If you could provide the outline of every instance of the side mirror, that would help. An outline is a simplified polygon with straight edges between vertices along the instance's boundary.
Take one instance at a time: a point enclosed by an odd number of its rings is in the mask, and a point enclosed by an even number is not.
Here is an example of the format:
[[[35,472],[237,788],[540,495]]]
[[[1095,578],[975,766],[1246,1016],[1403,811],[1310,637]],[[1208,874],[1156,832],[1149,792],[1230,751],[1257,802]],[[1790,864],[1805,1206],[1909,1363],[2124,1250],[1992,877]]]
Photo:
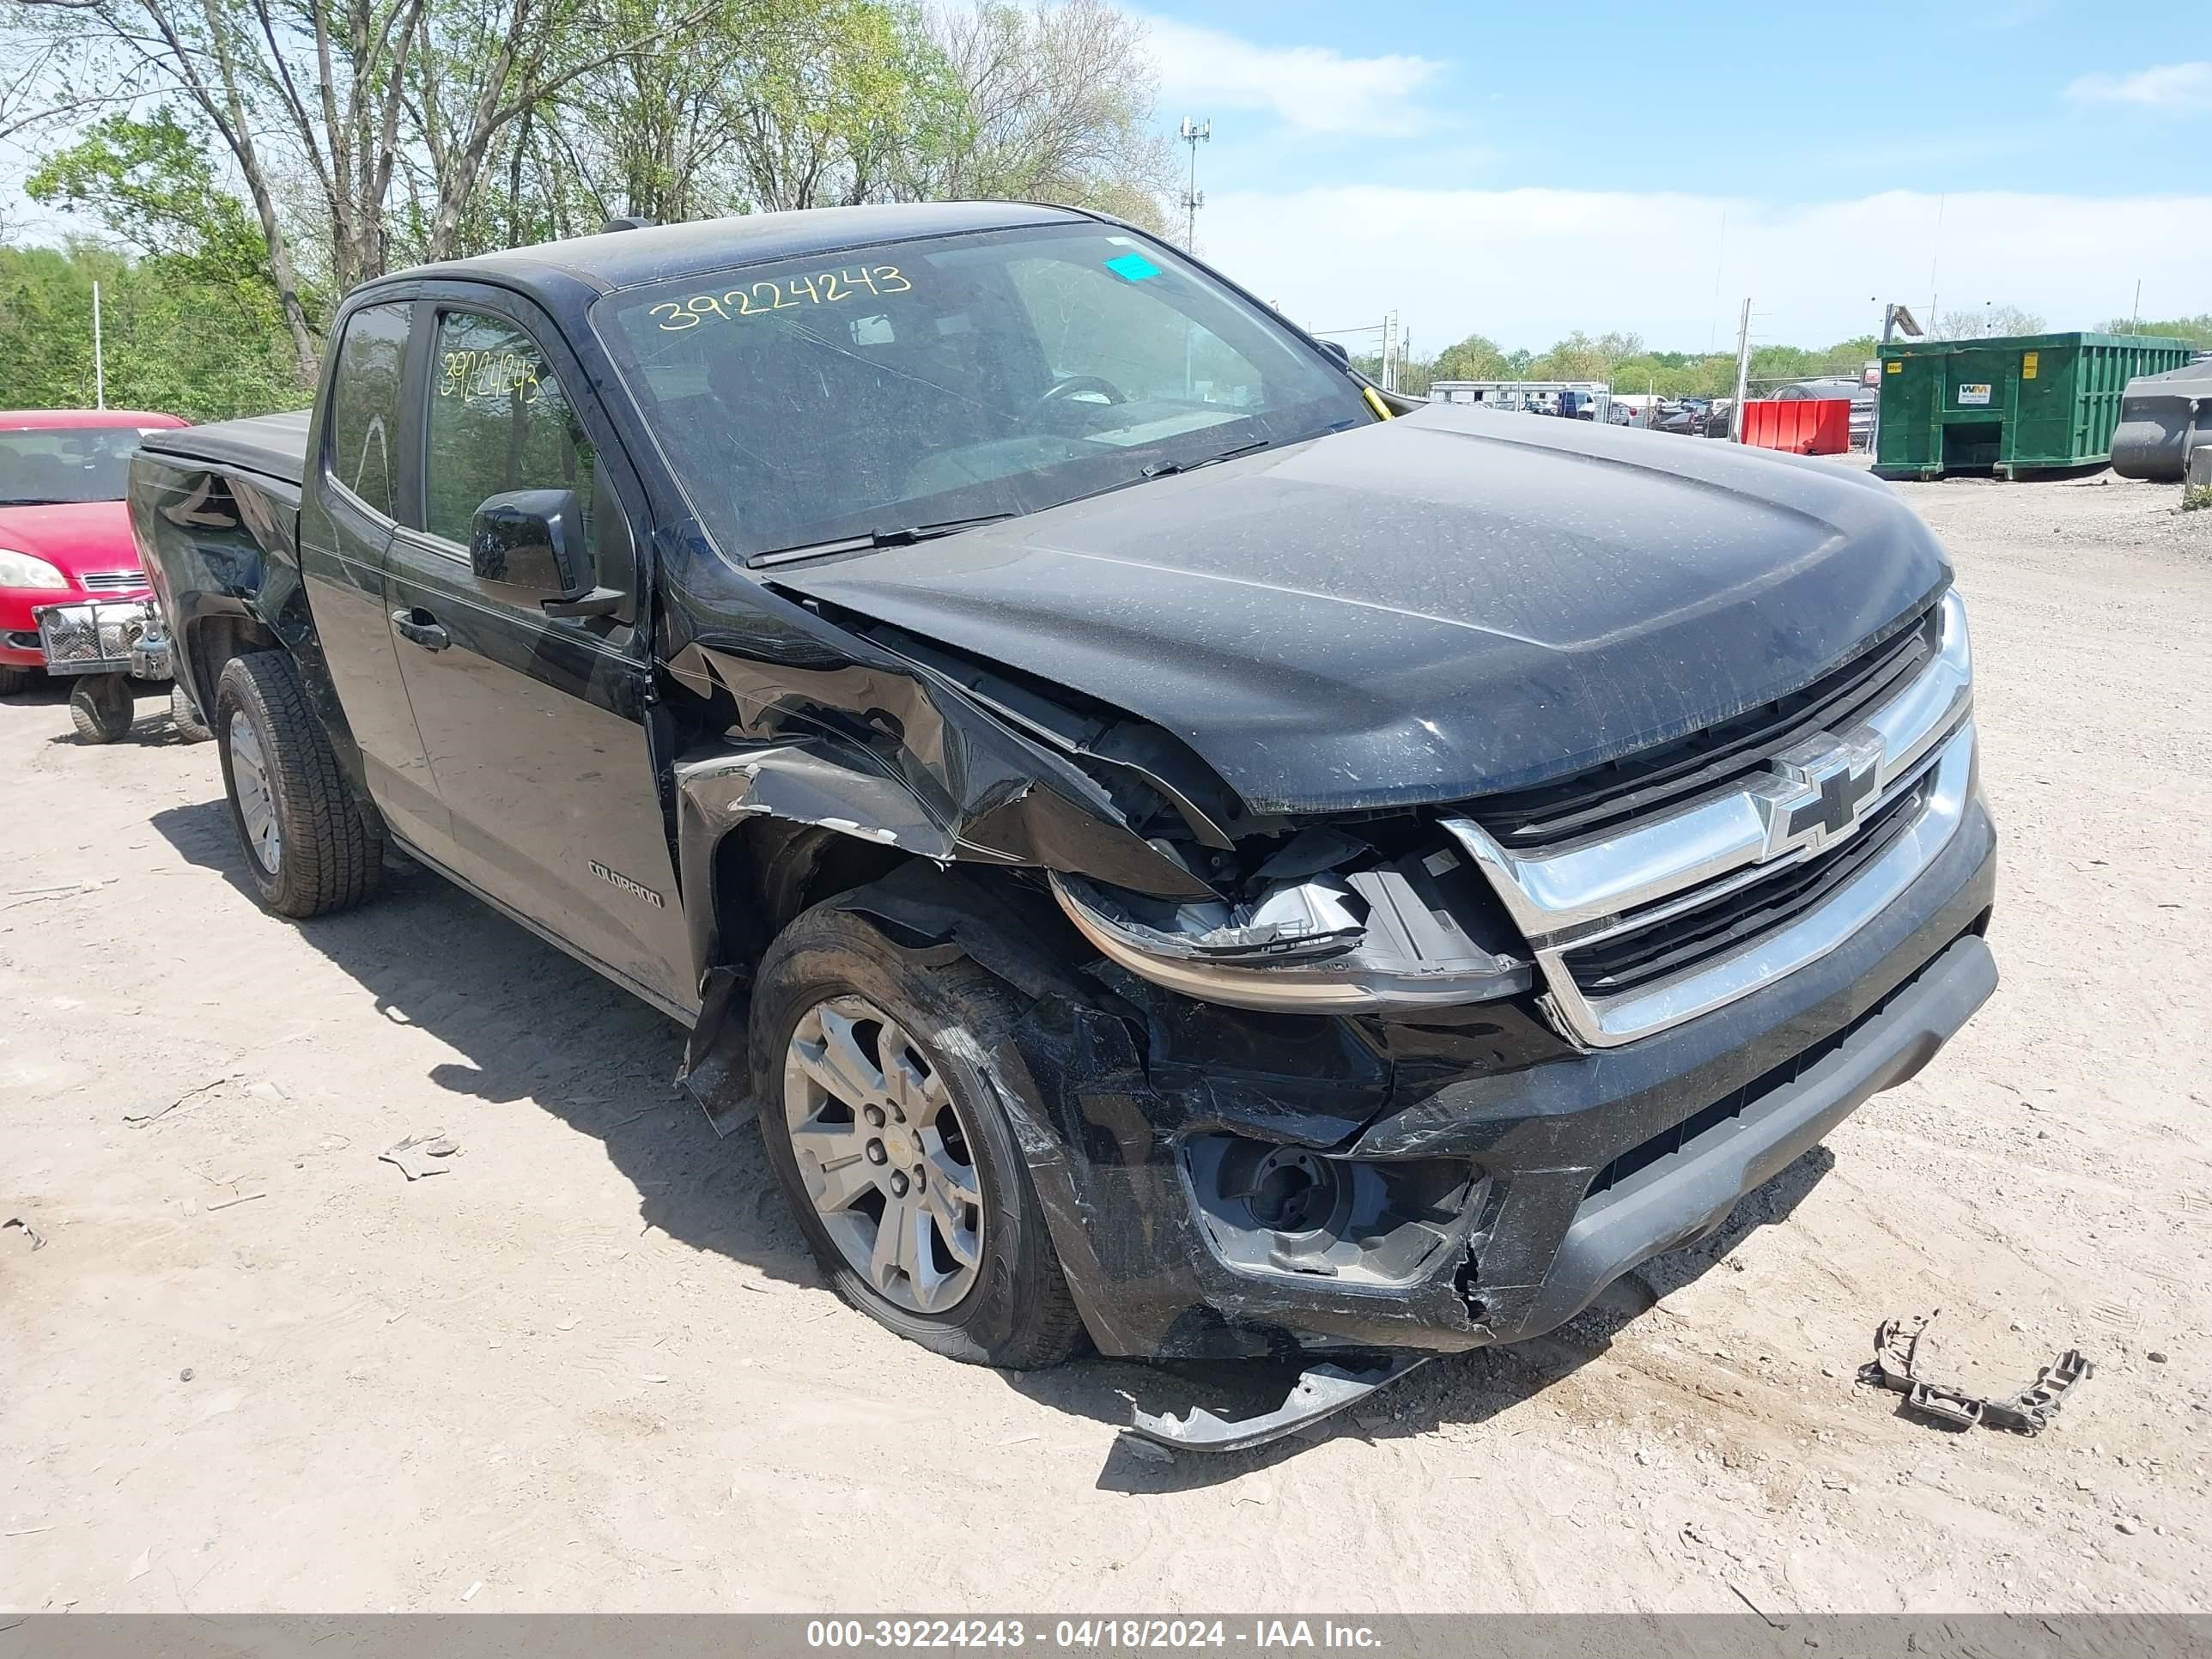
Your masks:
[[[1340,367],[1348,369],[1350,366],[1350,355],[1347,348],[1341,343],[1331,340],[1321,341],[1322,349],[1334,359]]]
[[[472,519],[470,552],[471,569],[477,579],[498,596],[518,603],[538,602],[550,617],[580,617],[611,614],[620,605],[620,593],[596,587],[591,561],[583,544],[582,511],[574,490],[536,489],[507,492],[487,498]]]

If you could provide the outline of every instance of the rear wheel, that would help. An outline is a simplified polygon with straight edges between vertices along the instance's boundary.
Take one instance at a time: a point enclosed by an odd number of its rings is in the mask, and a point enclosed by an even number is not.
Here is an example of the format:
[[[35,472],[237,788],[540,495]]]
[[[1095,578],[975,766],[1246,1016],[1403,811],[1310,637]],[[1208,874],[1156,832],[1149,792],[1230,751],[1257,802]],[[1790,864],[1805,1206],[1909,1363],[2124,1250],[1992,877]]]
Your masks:
[[[70,693],[70,704],[72,721],[80,740],[90,744],[112,744],[129,732],[135,715],[134,700],[129,681],[120,674],[90,674],[80,678]]]
[[[956,1359],[1013,1368],[1050,1365],[1079,1352],[1086,1339],[1003,1101],[1012,1095],[989,1056],[1024,1007],[1011,988],[969,962],[926,969],[860,915],[820,908],[800,915],[774,943],[762,965],[753,1002],[753,1035],[763,1087],[760,1121],[769,1155],[815,1255],[842,1298],[896,1333]]]
[[[278,653],[258,653],[230,660],[217,682],[214,727],[236,830],[246,856],[247,873],[264,906],[283,915],[304,919],[352,907],[370,896],[381,873],[382,840],[362,815],[321,723],[309,707],[292,659]]]
[[[173,683],[170,698],[170,710],[173,725],[179,735],[187,743],[198,743],[210,740],[213,732],[200,719],[181,683]]]

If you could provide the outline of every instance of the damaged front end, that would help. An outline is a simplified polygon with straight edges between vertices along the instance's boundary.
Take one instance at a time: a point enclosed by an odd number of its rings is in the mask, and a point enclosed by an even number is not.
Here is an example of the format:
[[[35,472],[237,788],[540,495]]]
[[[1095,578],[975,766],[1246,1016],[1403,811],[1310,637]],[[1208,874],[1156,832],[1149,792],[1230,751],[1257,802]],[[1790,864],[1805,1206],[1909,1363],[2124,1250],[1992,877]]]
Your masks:
[[[1865,767],[1869,855],[1913,856],[1911,879],[1814,959],[1623,1046],[1584,1040],[1560,1013],[1560,975],[1580,965],[1579,935],[1565,928],[1534,943],[1455,804],[1301,817],[1252,811],[1186,743],[1121,711],[813,599],[776,595],[781,635],[693,639],[669,665],[709,712],[677,763],[677,833],[687,890],[719,895],[693,921],[708,1009],[694,1042],[694,1086],[726,1125],[762,1066],[741,1047],[746,961],[800,907],[825,900],[868,916],[896,949],[966,956],[1020,991],[1029,1012],[991,1056],[1061,1262],[1092,1338],[1106,1354],[1152,1358],[1267,1358],[1340,1364],[1315,1397],[1352,1398],[1374,1354],[1449,1352],[1550,1330],[1648,1255],[1701,1235],[1870,1094],[1910,1077],[1990,993],[1990,830],[1971,785],[1972,712],[1946,688],[1942,621],[1895,635],[1848,685],[1815,685],[1782,712],[1798,726],[1877,715],[1917,686],[1926,718]],[[1765,907],[1832,900],[1807,883],[1813,840],[1770,871],[1749,862],[1692,891],[1594,917],[1607,975],[1632,977],[1621,933],[1678,976],[1719,952],[1737,967]],[[1701,752],[1695,780],[1707,803],[1732,777]],[[1788,733],[1776,728],[1745,748],[1754,772]],[[761,855],[735,873],[727,850],[751,837]],[[1632,778],[1637,805],[1673,785]],[[1605,809],[1575,806],[1574,822],[1603,824]],[[1753,803],[1795,799],[1761,782]],[[1521,850],[1510,824],[1484,831]]]

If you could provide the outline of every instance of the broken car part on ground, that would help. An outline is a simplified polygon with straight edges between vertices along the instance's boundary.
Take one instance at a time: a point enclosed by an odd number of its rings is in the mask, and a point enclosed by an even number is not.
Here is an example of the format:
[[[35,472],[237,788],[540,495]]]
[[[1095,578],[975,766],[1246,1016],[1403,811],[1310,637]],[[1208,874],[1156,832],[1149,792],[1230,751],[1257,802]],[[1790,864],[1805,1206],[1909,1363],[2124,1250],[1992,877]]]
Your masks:
[[[690,1026],[690,1084],[721,1127],[752,1113],[811,1246],[843,1295],[892,1328],[955,1357],[1024,1366],[1078,1351],[1151,1358],[1273,1357],[1371,1377],[1387,1354],[1448,1352],[1550,1330],[1638,1261],[1704,1233],[1868,1097],[1912,1076],[1991,992],[1992,828],[1979,799],[1967,623],[1941,549],[1885,485],[1823,464],[1610,429],[1390,404],[1265,306],[1142,232],[1073,211],[1006,204],[842,210],[629,231],[380,278],[346,301],[314,412],[155,435],[134,465],[132,517],[177,636],[179,677],[214,729],[253,885],[273,910],[307,917],[366,899],[393,843]]]
[[[2033,1381],[2011,1396],[1980,1396],[1926,1377],[1919,1365],[1919,1347],[1940,1309],[1906,1328],[1902,1320],[1885,1321],[1876,1328],[1874,1360],[1864,1370],[1864,1379],[1905,1396],[1905,1408],[1948,1428],[1961,1430],[1984,1424],[2030,1436],[2040,1433],[2059,1410],[2069,1390],[2094,1374],[2095,1366],[2075,1349],[2066,1349],[2052,1364],[2041,1368]]]

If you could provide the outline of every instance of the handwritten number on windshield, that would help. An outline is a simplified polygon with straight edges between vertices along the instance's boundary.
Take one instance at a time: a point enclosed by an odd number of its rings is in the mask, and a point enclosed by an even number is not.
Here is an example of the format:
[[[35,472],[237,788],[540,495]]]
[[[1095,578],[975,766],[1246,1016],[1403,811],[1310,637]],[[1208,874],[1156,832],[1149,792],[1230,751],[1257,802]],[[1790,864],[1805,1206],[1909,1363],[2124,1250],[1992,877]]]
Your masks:
[[[882,264],[817,273],[781,283],[767,279],[720,293],[702,293],[650,307],[661,331],[680,331],[697,326],[702,319],[713,316],[725,320],[778,310],[838,302],[849,298],[861,288],[878,296],[910,291],[913,285],[896,265]]]

